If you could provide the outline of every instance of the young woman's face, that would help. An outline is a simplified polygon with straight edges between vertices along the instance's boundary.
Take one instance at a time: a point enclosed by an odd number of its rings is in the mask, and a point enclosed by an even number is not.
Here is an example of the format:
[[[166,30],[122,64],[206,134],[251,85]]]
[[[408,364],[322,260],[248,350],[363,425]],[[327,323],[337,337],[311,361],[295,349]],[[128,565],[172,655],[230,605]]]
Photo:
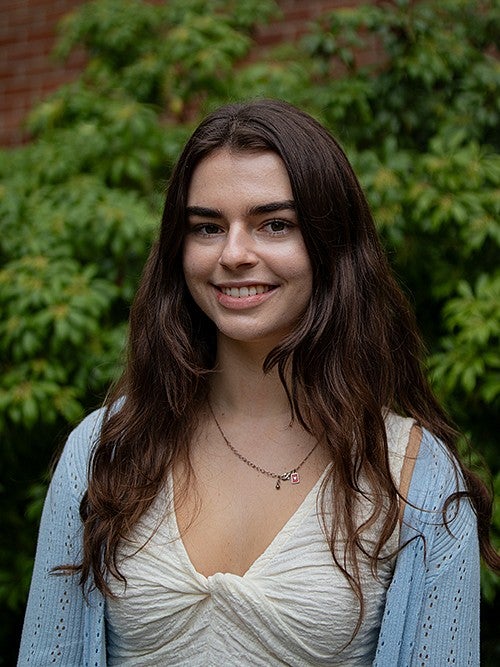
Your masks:
[[[193,174],[188,192],[187,229],[184,245],[183,265],[186,282],[192,296],[199,307],[216,325],[220,336],[245,342],[266,342],[272,347],[292,329],[310,301],[312,286],[312,271],[295,210],[289,178],[282,160],[273,152],[235,153],[222,149],[211,154],[199,163]]]

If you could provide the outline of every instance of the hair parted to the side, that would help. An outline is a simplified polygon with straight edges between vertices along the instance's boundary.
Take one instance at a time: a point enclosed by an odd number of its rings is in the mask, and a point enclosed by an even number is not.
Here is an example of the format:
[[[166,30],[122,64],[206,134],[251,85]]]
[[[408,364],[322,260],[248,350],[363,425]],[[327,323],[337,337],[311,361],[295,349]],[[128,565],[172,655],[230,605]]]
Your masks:
[[[209,154],[222,148],[237,152],[273,151],[283,160],[289,176],[299,222],[313,269],[313,293],[309,306],[295,329],[265,360],[264,371],[277,367],[295,416],[308,431],[325,438],[333,462],[328,478],[334,480],[335,494],[329,495],[325,483],[322,501],[335,518],[329,540],[334,560],[344,572],[363,606],[357,564],[363,547],[363,529],[380,520],[380,539],[370,557],[374,571],[383,548],[398,522],[398,493],[390,475],[383,412],[387,407],[429,429],[455,454],[456,433],[432,394],[421,368],[422,349],[411,310],[392,276],[361,187],[341,147],[316,120],[282,100],[258,100],[221,107],[204,120],[189,139],[173,171],[166,196],[160,234],[150,253],[131,312],[127,366],[108,399],[108,412],[90,465],[88,490],[80,504],[84,528],[84,552],[79,570],[82,584],[91,581],[105,594],[111,594],[105,580],[108,573],[121,578],[116,559],[120,539],[125,538],[159,493],[175,460],[187,460],[188,445],[200,407],[205,403],[216,351],[216,334],[213,323],[198,309],[187,290],[182,269],[182,254],[186,223],[187,193],[195,166]],[[489,544],[488,528],[492,502],[482,483],[459,463],[478,517],[483,557],[498,568],[499,559]],[[361,478],[370,485],[374,509],[368,521],[358,526],[355,518]],[[339,533],[346,537],[346,552],[336,553]]]

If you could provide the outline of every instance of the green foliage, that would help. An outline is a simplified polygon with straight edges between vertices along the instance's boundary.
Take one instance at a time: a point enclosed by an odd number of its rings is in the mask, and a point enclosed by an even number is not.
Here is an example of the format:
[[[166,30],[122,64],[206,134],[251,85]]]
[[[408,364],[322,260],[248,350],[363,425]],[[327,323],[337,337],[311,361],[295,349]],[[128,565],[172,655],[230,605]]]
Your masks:
[[[471,395],[477,401],[499,405],[500,395],[500,356],[498,352],[500,341],[500,271],[497,270],[493,276],[481,275],[476,282],[474,290],[466,280],[459,283],[457,289],[458,294],[449,300],[443,308],[444,322],[450,334],[442,339],[442,351],[435,354],[432,360],[435,369],[433,378],[443,386],[447,393],[458,391],[463,395],[463,402]]]
[[[0,418],[2,479],[0,505],[7,539],[0,549],[0,599],[7,610],[2,626],[7,628],[11,613],[21,608],[26,593],[47,465],[57,444],[85,411],[99,403],[119,369],[129,304],[160,215],[161,193],[173,162],[195,123],[205,112],[226,101],[262,96],[281,97],[307,109],[342,139],[365,188],[398,276],[411,295],[430,351],[429,365],[437,391],[493,472],[498,495],[500,478],[496,445],[500,391],[499,156],[500,70],[493,46],[500,27],[499,0],[456,0],[378,3],[328,12],[310,25],[300,41],[252,53],[256,28],[280,14],[273,0],[171,0],[160,5],[138,0],[95,0],[82,5],[62,21],[57,53],[61,57],[82,46],[88,55],[86,68],[75,82],[63,87],[34,109],[27,123],[34,140],[0,156]],[[499,585],[498,577],[484,572],[483,593],[491,604]],[[493,522],[500,533],[499,506]],[[365,54],[376,49],[374,63]]]

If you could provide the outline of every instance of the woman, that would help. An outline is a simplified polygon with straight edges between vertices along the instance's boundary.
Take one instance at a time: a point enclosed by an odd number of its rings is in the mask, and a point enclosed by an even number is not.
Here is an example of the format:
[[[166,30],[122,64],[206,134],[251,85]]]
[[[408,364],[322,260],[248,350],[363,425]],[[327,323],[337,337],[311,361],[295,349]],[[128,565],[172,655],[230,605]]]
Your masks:
[[[89,416],[70,436],[52,482],[44,510],[19,664],[110,665],[466,665],[478,665],[478,522],[482,554],[493,567],[500,564],[488,541],[489,500],[480,482],[455,459],[455,433],[429,390],[419,366],[420,342],[406,302],[390,274],[365,198],[341,147],[315,120],[284,102],[264,100],[224,107],[207,117],[188,142],[170,179],[159,240],[150,254],[131,314],[128,364],[105,408]]]

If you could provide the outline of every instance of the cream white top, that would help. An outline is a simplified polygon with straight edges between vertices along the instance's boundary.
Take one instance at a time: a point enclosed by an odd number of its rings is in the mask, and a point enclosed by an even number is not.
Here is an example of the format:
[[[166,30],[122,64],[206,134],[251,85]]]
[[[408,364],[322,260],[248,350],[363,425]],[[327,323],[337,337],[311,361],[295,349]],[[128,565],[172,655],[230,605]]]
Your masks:
[[[116,597],[107,601],[108,664],[112,666],[189,665],[194,667],[229,665],[270,667],[277,665],[339,665],[354,667],[371,665],[374,656],[386,593],[392,574],[394,558],[379,565],[379,581],[373,577],[368,563],[361,561],[360,572],[365,600],[365,612],[360,630],[350,642],[358,619],[359,605],[344,576],[334,565],[317,511],[318,494],[325,471],[303,502],[267,548],[243,576],[220,572],[206,578],[195,570],[184,547],[173,510],[165,515],[165,507],[172,507],[172,483],[137,525],[133,535],[120,549],[120,568],[127,580],[126,586],[110,576],[109,584]],[[390,414],[386,420],[392,475],[398,483],[412,421]],[[397,547],[398,537],[396,530],[383,551],[390,553]],[[368,546],[376,540],[376,526],[365,538]]]

